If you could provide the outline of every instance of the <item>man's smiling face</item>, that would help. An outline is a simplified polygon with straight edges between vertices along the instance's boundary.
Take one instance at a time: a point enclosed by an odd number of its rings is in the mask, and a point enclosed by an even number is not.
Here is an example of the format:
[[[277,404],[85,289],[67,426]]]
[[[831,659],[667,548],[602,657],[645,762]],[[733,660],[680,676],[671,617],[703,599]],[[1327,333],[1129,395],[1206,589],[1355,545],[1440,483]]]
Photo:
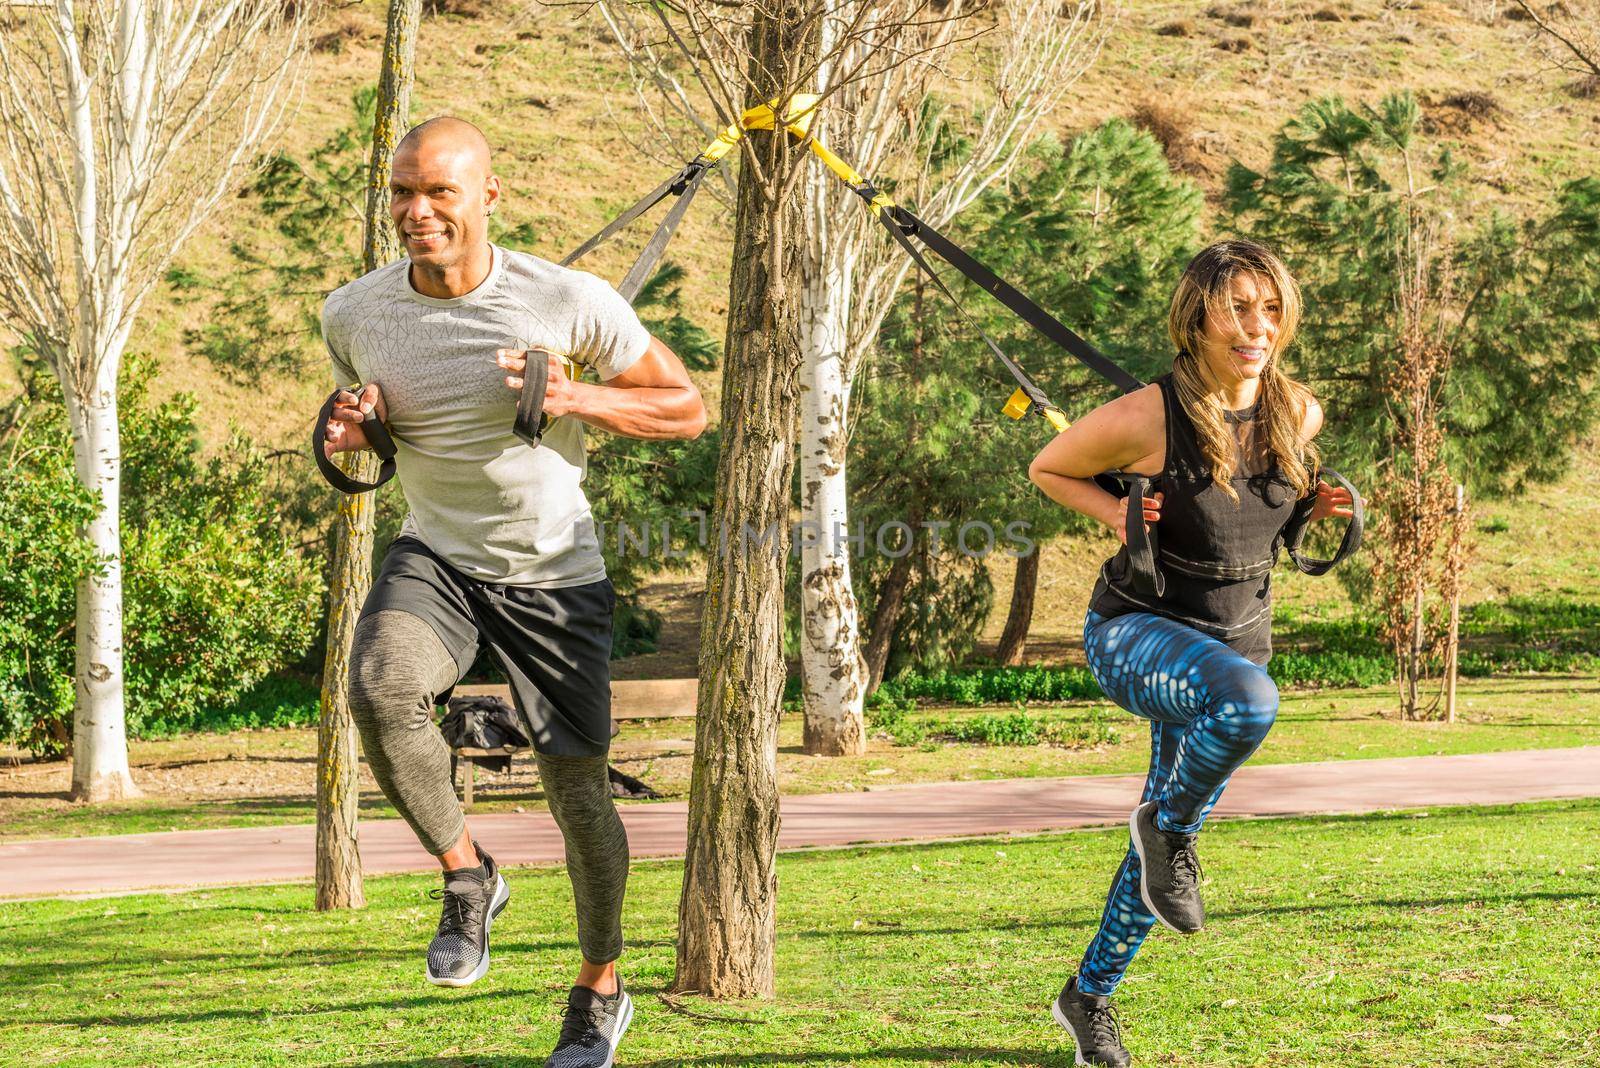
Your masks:
[[[391,181],[391,213],[398,235],[413,264],[428,271],[448,271],[486,241],[487,217],[498,198],[499,182],[490,172],[487,145],[446,122],[440,122],[407,138],[395,153]]]

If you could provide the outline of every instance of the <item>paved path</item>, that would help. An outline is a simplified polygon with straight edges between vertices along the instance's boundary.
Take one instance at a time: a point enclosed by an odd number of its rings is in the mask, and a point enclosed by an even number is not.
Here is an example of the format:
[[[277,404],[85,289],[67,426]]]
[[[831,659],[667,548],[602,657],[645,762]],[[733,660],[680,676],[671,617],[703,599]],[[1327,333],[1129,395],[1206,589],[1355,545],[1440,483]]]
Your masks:
[[[1340,813],[1461,804],[1487,804],[1600,796],[1600,746],[1567,749],[1245,767],[1235,777],[1215,814],[1224,817]],[[843,794],[784,797],[780,848],[793,849],[1059,830],[1120,823],[1136,803],[1143,777],[1127,775],[926,784]],[[139,889],[250,884],[306,880],[314,877],[314,829],[310,824],[31,841],[0,845],[0,897],[34,897],[128,892]],[[546,813],[476,815],[471,820],[475,835],[503,865],[561,862],[560,836]],[[683,854],[686,807],[685,803],[622,806],[633,857],[668,857]],[[363,821],[359,841],[367,873],[434,870],[435,865],[400,820]]]

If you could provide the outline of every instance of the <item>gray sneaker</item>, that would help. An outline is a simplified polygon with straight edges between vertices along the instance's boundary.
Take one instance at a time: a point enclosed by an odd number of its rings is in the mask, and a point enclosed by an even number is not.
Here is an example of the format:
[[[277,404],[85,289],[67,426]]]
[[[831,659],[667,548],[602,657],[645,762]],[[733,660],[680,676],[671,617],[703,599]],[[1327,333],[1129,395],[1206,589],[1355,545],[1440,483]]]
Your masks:
[[[1139,805],[1130,816],[1130,828],[1133,845],[1140,859],[1140,892],[1145,905],[1158,920],[1169,928],[1184,933],[1198,932],[1204,926],[1204,907],[1199,892],[1201,869],[1195,846],[1197,835],[1160,831],[1155,822],[1157,804],[1153,801]]]
[[[1064,988],[1052,1006],[1052,1017],[1071,1034],[1075,1045],[1075,1065],[1102,1068],[1126,1068],[1132,1063],[1130,1055],[1122,1043],[1119,1025],[1111,1009],[1110,998],[1086,994],[1078,990],[1078,980],[1075,975]]]
[[[506,906],[509,898],[509,888],[491,857],[478,848],[482,871],[471,869],[444,872],[444,887],[430,892],[430,896],[442,902],[442,913],[436,934],[429,947],[425,974],[429,982],[440,986],[463,987],[473,984],[486,973],[490,964],[489,939],[492,922]]]
[[[607,997],[587,987],[574,986],[569,993],[558,1044],[545,1063],[545,1068],[610,1068],[614,1063],[615,1051],[633,1016],[632,1002],[619,977],[617,994]]]

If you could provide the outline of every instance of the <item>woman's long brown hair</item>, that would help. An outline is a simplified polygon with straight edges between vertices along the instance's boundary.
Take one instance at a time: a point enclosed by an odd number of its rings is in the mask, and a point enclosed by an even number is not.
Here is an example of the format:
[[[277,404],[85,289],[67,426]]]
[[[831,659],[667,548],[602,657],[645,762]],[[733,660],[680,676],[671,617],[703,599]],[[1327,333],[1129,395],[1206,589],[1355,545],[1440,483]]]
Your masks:
[[[1293,339],[1302,310],[1299,287],[1283,261],[1267,247],[1248,240],[1226,240],[1206,247],[1189,263],[1178,284],[1168,316],[1169,335],[1176,348],[1173,381],[1180,400],[1195,429],[1198,445],[1209,465],[1214,483],[1236,501],[1238,495],[1231,485],[1236,459],[1235,441],[1202,360],[1203,338],[1208,316],[1224,322],[1234,316],[1230,294],[1231,281],[1242,273],[1256,276],[1275,290],[1281,307],[1277,332],[1262,373],[1256,420],[1259,437],[1284,476],[1302,498],[1310,492],[1319,455],[1313,443],[1301,441],[1304,419],[1313,401],[1311,392],[1282,371],[1280,356]]]

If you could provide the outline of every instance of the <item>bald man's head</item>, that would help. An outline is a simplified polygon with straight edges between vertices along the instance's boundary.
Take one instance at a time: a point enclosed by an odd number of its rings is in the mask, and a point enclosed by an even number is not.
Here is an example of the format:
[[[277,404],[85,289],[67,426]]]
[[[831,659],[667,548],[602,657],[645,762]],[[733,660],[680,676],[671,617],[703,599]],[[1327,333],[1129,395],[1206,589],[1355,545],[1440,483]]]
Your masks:
[[[481,162],[485,173],[489,172],[490,149],[487,139],[478,127],[468,121],[452,116],[436,116],[414,126],[404,135],[396,148],[396,157],[408,150],[414,151],[421,145],[438,146],[441,150],[467,153]]]
[[[489,255],[486,217],[492,213],[500,195],[499,181],[492,173],[489,144],[480,130],[468,121],[443,115],[419,124],[406,133],[395,150],[391,182],[391,213],[402,243],[416,268],[428,275],[439,275],[441,285],[452,285],[444,276],[454,276],[462,263],[484,263]]]

